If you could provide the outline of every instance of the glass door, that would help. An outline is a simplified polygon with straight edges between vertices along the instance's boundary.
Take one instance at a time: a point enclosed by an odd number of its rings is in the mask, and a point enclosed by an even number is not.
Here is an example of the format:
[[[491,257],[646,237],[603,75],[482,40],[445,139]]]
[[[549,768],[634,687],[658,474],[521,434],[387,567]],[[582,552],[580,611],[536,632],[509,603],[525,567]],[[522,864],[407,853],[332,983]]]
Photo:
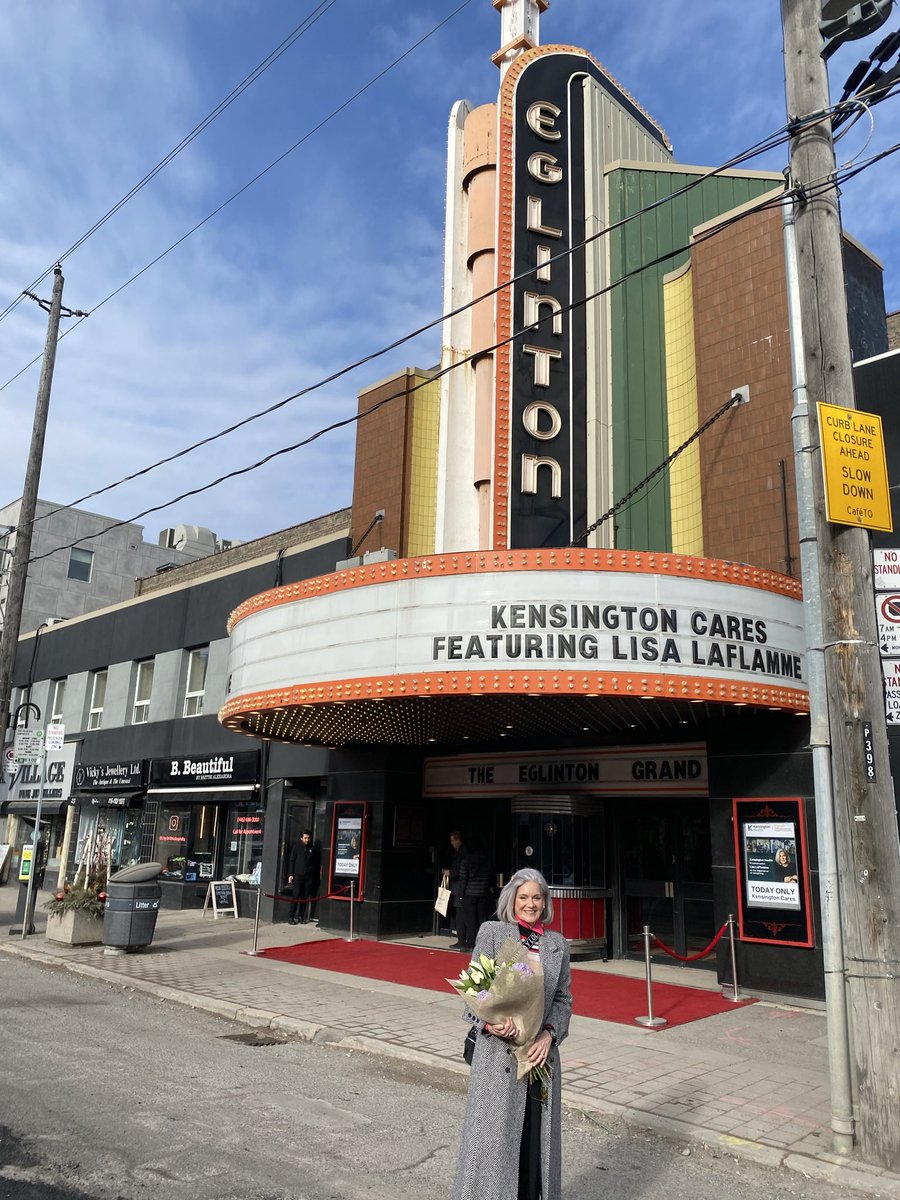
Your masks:
[[[708,801],[676,799],[632,803],[620,814],[619,829],[624,899],[625,947],[628,955],[643,954],[643,928],[646,924],[654,934],[679,954],[686,955],[702,950],[715,936],[714,922]],[[708,965],[710,960],[701,960],[701,965]]]

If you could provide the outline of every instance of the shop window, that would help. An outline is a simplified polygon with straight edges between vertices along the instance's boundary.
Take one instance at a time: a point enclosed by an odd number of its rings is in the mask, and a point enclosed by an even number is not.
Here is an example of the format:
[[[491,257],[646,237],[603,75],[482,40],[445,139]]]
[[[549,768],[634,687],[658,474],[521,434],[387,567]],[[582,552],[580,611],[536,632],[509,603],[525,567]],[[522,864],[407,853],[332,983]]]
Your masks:
[[[93,559],[94,555],[92,551],[77,547],[71,547],[68,568],[68,579],[86,582],[91,581]]]
[[[53,680],[51,683],[49,711],[51,723],[61,723],[63,720],[63,709],[66,686],[66,678]]]
[[[149,721],[150,704],[154,671],[154,660],[150,659],[136,663],[135,689],[132,716],[132,724],[141,724]]]
[[[102,724],[107,678],[107,669],[92,672],[91,679],[91,694],[87,725],[88,730],[100,729]]]
[[[192,812],[191,805],[161,805],[157,825],[157,844],[156,861],[163,864],[161,878],[180,882],[184,880],[188,856]]]
[[[80,863],[89,839],[99,834],[108,839],[110,858],[110,873],[114,872],[125,866],[132,865],[140,861],[140,850],[139,835],[142,811],[139,806],[126,809],[96,809],[85,806],[81,809],[76,842],[75,862]]]
[[[230,804],[226,812],[222,876],[252,876],[262,857],[264,814],[255,801]]]
[[[202,714],[207,671],[209,646],[192,650],[189,655],[183,716],[188,717],[198,716]]]

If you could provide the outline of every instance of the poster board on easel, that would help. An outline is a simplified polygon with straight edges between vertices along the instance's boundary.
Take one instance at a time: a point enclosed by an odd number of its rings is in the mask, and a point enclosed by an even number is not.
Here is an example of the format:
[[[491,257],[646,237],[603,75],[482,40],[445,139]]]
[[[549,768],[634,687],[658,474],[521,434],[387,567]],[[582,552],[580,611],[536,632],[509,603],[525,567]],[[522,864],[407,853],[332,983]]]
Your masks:
[[[214,919],[232,913],[237,920],[238,916],[237,901],[234,879],[219,881],[210,881],[204,902],[202,915],[205,916],[207,908],[211,906]]]

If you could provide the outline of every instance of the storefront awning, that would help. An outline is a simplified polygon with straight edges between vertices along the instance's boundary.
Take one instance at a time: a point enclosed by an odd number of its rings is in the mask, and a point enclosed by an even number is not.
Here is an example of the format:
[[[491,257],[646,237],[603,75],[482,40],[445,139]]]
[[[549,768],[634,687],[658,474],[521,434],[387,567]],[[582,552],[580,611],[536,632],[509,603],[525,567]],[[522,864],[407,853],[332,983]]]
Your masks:
[[[9,816],[35,817],[37,808],[37,800],[29,801],[6,801],[0,802],[0,817]],[[61,815],[68,806],[68,801],[53,800],[41,802],[41,818]]]
[[[242,785],[224,785],[216,789],[175,787],[165,788],[148,788],[147,793],[149,798],[157,799],[171,804],[180,801],[186,803],[225,803],[251,799],[257,792],[256,785],[246,784]]]

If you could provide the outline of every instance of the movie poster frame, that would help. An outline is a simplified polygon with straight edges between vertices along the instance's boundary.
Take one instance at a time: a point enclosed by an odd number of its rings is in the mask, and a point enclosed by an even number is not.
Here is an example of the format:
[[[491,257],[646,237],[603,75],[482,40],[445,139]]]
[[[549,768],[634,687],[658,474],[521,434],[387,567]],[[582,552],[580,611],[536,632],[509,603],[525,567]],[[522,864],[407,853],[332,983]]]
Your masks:
[[[739,939],[744,942],[812,949],[814,945],[807,830],[805,816],[805,800],[801,797],[733,798],[733,823],[738,910]],[[774,821],[793,821],[796,830],[797,860],[801,873],[801,910],[796,921],[784,921],[785,909],[754,909],[751,916],[746,911],[748,886],[744,854],[744,823],[751,821]],[[802,936],[797,938],[782,938],[777,935],[792,925],[802,927]],[[769,931],[768,936],[758,932],[760,928]]]
[[[329,857],[329,899],[350,902],[350,891],[335,895],[335,887],[348,887],[350,882],[356,882],[355,894],[353,898],[356,902],[362,899],[364,887],[366,858],[368,803],[363,801],[336,801],[333,805],[331,843]],[[357,876],[336,874],[338,821],[341,816],[361,818],[360,833],[359,868]],[[350,813],[342,810],[357,810]]]

